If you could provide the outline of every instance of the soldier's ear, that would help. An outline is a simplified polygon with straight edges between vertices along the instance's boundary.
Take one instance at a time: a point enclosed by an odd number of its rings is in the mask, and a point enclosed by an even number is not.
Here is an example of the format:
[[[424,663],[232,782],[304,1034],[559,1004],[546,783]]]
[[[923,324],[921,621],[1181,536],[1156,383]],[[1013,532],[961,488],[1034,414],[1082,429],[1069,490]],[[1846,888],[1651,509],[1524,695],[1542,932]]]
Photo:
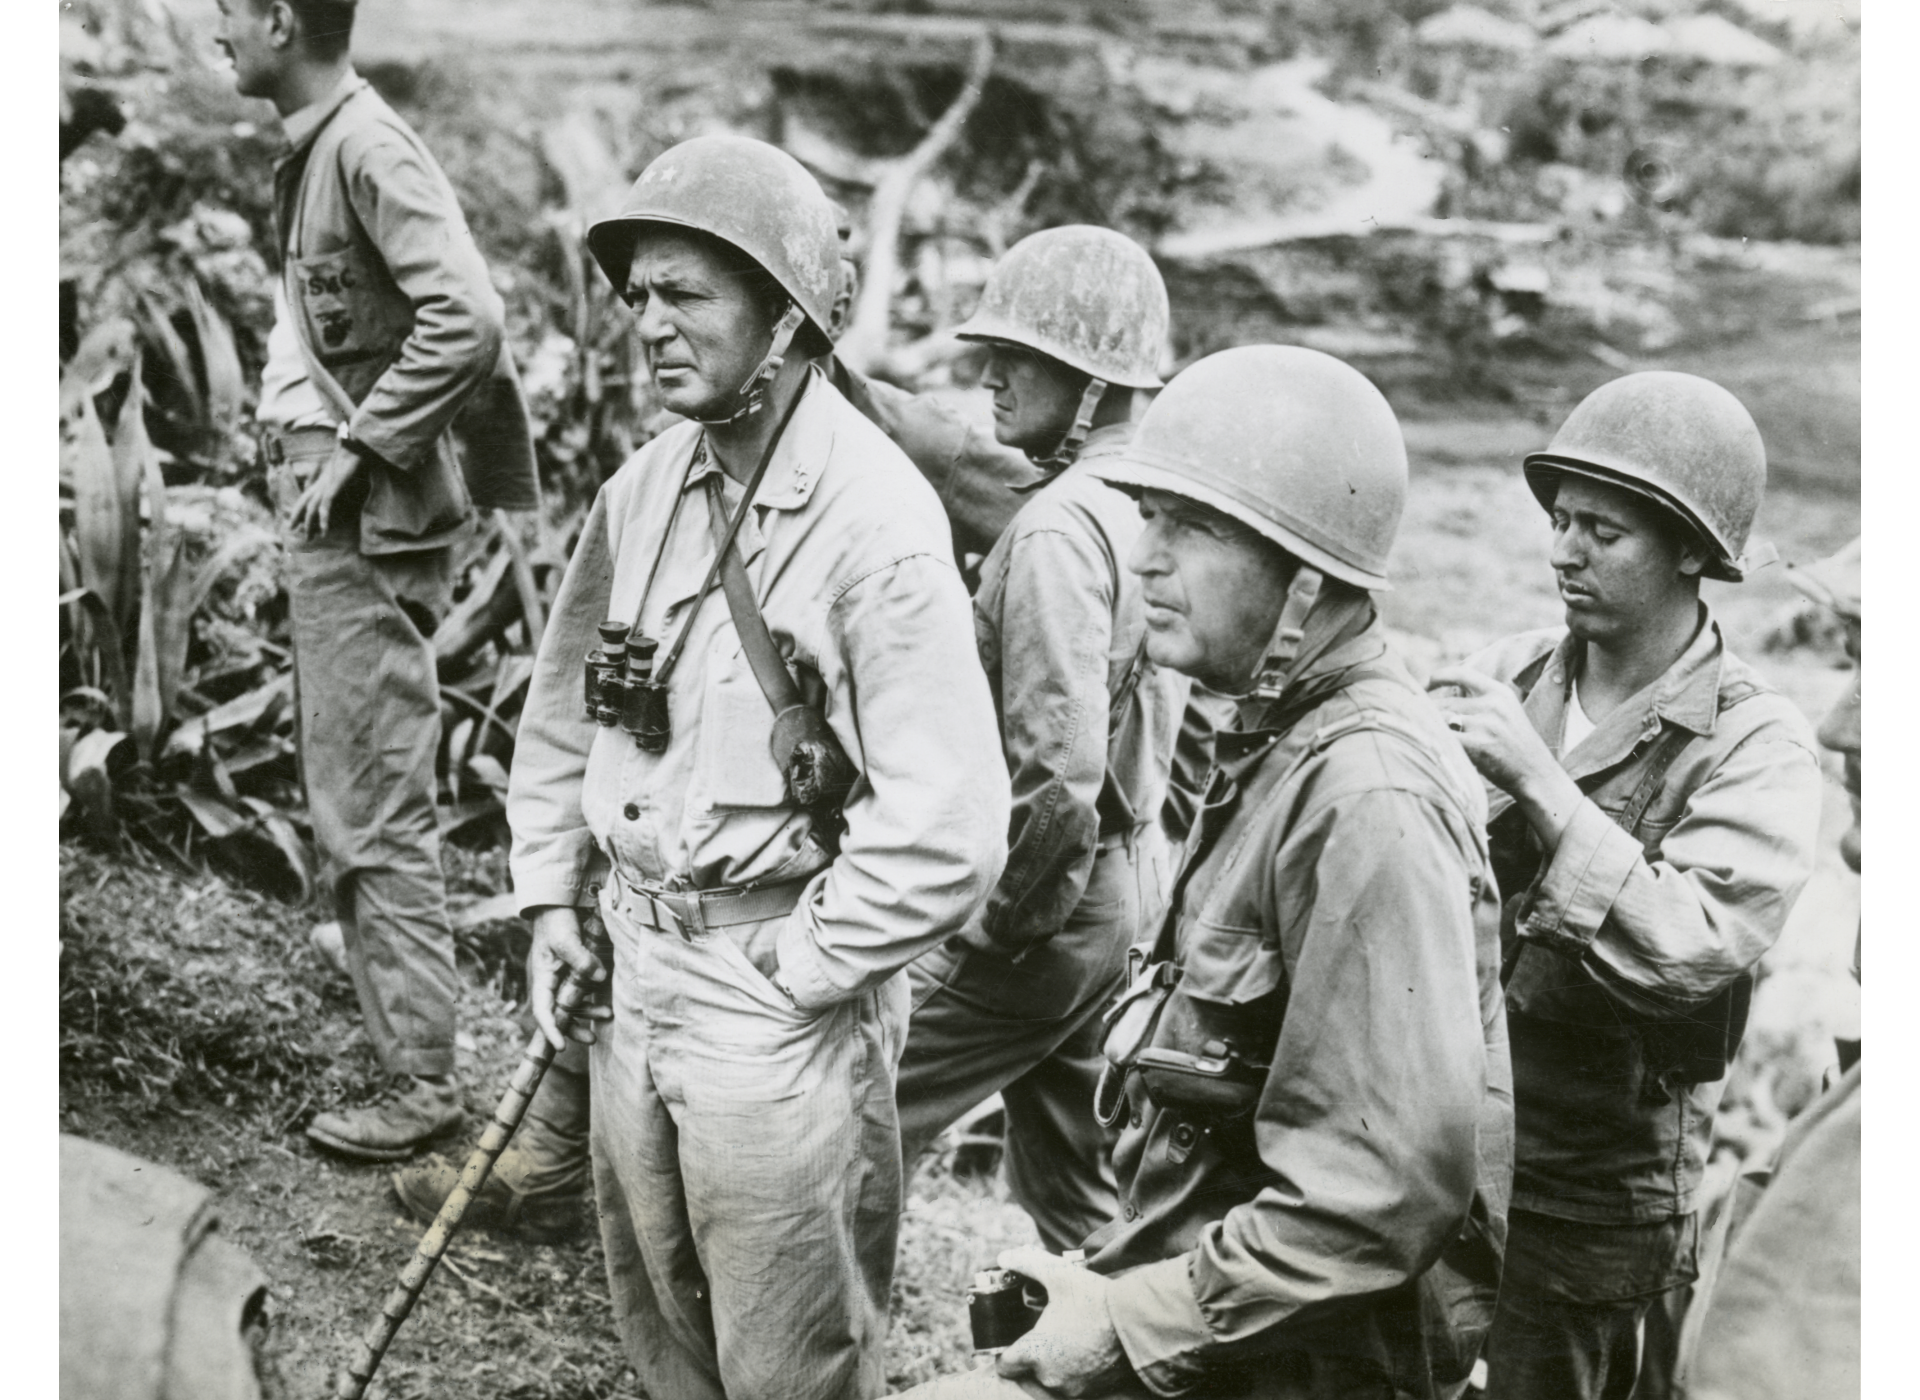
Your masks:
[[[275,49],[283,49],[291,46],[298,38],[298,22],[291,6],[286,0],[267,0],[265,17],[269,42]],[[242,3],[257,4],[259,0],[241,0]]]
[[[1711,558],[1704,545],[1690,531],[1681,541],[1679,568],[1681,576],[1687,578],[1698,578]]]

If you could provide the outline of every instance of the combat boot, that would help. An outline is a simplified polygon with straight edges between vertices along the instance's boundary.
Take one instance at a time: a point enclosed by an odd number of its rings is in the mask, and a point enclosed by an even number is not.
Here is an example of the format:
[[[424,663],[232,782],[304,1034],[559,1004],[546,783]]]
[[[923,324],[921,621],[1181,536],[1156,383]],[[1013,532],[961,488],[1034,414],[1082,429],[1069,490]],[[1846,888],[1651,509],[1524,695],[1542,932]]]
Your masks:
[[[458,1129],[464,1117],[460,1093],[451,1076],[432,1079],[399,1074],[380,1097],[369,1106],[317,1115],[307,1129],[309,1140],[338,1154],[360,1161],[400,1161],[411,1157],[425,1143]]]
[[[471,1203],[464,1221],[546,1244],[568,1238],[580,1230],[590,1194],[589,1101],[586,1076],[555,1064],[545,1076],[520,1126]],[[436,1153],[392,1173],[393,1191],[403,1206],[417,1221],[431,1223],[458,1182],[461,1167]]]

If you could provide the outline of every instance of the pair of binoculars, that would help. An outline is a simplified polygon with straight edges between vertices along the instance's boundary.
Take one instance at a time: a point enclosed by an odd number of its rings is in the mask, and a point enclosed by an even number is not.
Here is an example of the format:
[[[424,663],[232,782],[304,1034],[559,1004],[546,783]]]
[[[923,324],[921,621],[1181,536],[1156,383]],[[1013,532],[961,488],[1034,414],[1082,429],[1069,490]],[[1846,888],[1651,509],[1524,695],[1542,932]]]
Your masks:
[[[660,643],[614,618],[598,624],[601,646],[588,652],[584,662],[585,717],[605,727],[619,726],[627,731],[644,752],[659,753],[667,748],[671,734],[666,683],[653,679],[653,659]]]

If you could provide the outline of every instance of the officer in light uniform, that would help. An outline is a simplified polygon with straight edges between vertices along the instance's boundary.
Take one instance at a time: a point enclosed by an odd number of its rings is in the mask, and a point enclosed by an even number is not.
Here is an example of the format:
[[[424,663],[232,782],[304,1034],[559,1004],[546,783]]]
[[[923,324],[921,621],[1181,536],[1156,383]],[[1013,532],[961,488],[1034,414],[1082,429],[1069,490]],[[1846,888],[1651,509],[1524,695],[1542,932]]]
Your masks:
[[[509,796],[514,886],[534,927],[529,994],[547,1034],[559,971],[606,972],[581,942],[578,912],[595,894],[612,940],[611,996],[591,1052],[594,1178],[615,1311],[629,1355],[648,1394],[678,1397],[862,1397],[878,1392],[902,1180],[893,1087],[907,1011],[906,965],[962,926],[1000,874],[1009,802],[1005,773],[979,760],[997,738],[946,523],[931,489],[894,445],[817,374],[840,263],[832,209],[815,181],[793,159],[759,141],[713,135],[679,144],[648,165],[620,214],[589,231],[594,256],[634,309],[650,375],[667,406],[691,420],[647,443],[600,492],[555,604],[520,729]],[[583,716],[582,664],[605,621],[631,654],[640,710],[599,726]],[[837,751],[857,777],[833,802],[816,801],[801,765],[773,745],[797,720],[808,755]]]
[[[1158,823],[1187,682],[1147,659],[1140,583],[1124,566],[1142,528],[1134,503],[1092,474],[1095,463],[1130,440],[1135,391],[1152,388],[1167,332],[1168,304],[1160,274],[1143,248],[1111,229],[1072,225],[1036,233],[1008,250],[959,336],[986,344],[997,438],[1028,453],[1045,474],[982,564],[973,613],[978,648],[994,698],[1014,800],[1006,870],[976,921],[913,967],[914,1009],[899,1085],[904,1156],[909,1164],[964,1113],[998,1090],[1006,1101],[1008,1178],[1013,1193],[1053,1249],[1075,1248],[1117,1209],[1107,1136],[1089,1110],[1100,1067],[1100,1013],[1121,983],[1127,945],[1139,936],[1142,864],[1164,867]]]

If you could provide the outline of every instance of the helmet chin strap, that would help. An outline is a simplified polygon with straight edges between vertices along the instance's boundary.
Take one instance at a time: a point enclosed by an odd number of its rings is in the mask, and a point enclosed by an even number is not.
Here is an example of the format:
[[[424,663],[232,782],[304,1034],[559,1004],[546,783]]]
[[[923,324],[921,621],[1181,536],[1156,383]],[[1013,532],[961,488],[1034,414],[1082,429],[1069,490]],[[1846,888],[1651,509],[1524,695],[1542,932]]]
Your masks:
[[[741,404],[729,415],[713,417],[693,417],[695,421],[711,427],[733,423],[759,412],[764,405],[766,390],[781,368],[793,338],[804,321],[804,314],[796,303],[790,302],[775,326],[768,352],[734,396]]]
[[[1278,701],[1291,678],[1290,674],[1302,643],[1305,625],[1317,601],[1323,582],[1322,572],[1302,562],[1292,579],[1274,632],[1255,680],[1251,695],[1269,703]]]
[[[1091,378],[1081,396],[1074,420],[1061,442],[1052,453],[1045,456],[1029,456],[1036,466],[1046,470],[1063,470],[1077,459],[1079,451],[1091,429],[1093,417],[1108,387],[1108,382],[1096,376]]]

